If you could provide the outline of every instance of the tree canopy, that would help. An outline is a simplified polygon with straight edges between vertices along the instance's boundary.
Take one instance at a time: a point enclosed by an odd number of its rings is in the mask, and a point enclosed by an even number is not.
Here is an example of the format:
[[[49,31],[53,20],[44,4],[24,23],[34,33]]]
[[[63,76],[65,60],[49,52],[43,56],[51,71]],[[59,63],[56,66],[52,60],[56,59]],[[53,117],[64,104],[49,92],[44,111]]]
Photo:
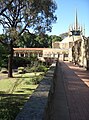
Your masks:
[[[55,35],[51,35],[52,42],[59,41],[59,42],[62,41],[62,37],[60,36]]]
[[[9,62],[8,66],[9,72],[8,76],[11,77],[12,77],[12,65],[13,51],[13,47],[16,41],[19,40],[19,36],[25,32],[26,31],[30,32],[29,31],[29,28],[33,28],[35,32],[44,33],[47,31],[51,31],[52,27],[52,23],[54,23],[55,22],[57,18],[54,14],[56,9],[57,9],[56,3],[52,0],[20,0],[4,0],[0,0],[0,23],[3,27],[4,35],[5,33],[7,37],[6,37],[8,41],[7,45],[9,46]],[[0,42],[5,43],[4,40],[0,39]]]
[[[47,48],[51,47],[51,46],[52,42],[51,44],[52,40],[51,37],[49,35],[41,33],[40,35],[36,34],[34,34],[30,33],[30,34],[27,32],[25,32],[21,37],[17,44],[16,43],[17,46],[15,47],[23,47],[36,48]]]
[[[36,31],[43,32],[47,31],[51,31],[51,26],[52,22],[55,22],[56,21],[56,17],[53,13],[55,12],[56,8],[57,8],[55,3],[51,0],[38,0],[40,1],[34,0],[7,0],[9,1],[3,0],[3,1],[1,0],[0,3],[0,22],[2,25],[5,33],[9,34],[10,36],[8,37],[14,37],[16,39],[17,34],[20,35],[25,31],[28,31],[28,28],[32,27]]]

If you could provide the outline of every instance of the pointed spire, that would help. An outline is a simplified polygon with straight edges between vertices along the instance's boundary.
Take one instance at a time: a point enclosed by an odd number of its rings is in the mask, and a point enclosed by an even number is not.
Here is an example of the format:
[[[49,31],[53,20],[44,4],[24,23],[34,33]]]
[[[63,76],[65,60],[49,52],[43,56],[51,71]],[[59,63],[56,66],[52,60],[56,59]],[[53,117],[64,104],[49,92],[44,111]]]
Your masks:
[[[75,20],[75,30],[78,30],[78,20],[77,15],[77,11],[76,9]]]

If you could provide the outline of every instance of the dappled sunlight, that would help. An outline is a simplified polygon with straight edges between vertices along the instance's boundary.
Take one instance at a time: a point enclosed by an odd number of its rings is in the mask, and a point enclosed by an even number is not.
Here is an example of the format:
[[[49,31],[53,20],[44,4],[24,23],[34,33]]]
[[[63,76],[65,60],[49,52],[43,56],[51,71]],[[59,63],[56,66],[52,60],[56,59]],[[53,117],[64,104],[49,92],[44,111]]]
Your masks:
[[[34,77],[27,77],[29,76],[24,77],[26,76],[22,77],[18,78],[20,77],[8,78],[7,78],[0,80],[0,119],[4,119],[7,115],[13,118],[10,119],[14,119],[17,116],[18,112],[22,109],[24,104],[26,103],[28,99],[32,94],[37,87],[39,85],[37,84],[32,85],[33,82],[35,82],[33,81],[32,81],[32,83],[30,83],[31,79],[33,78],[33,79],[34,80],[34,78]],[[39,76],[37,73],[37,77]],[[26,83],[29,82],[28,84]],[[27,73],[26,75],[28,75]],[[35,80],[37,79],[35,78],[35,79]],[[13,110],[14,108],[14,112]]]
[[[8,120],[10,118],[14,120],[15,117],[22,108],[23,106],[30,96],[31,95],[25,94],[3,94],[1,95],[0,93],[0,120],[7,120],[5,119],[8,115]]]
[[[4,79],[2,78],[6,79],[8,76],[8,74],[0,73],[0,80]]]
[[[84,71],[86,70],[82,71],[79,73],[80,72],[75,72],[77,75],[84,83],[85,84],[89,87],[89,73],[88,73]],[[78,71],[78,70],[77,69],[77,71]]]
[[[31,95],[37,87],[39,85],[26,85],[26,83],[23,87],[23,84],[20,88],[18,87],[17,87],[13,94],[26,94]]]
[[[36,76],[43,75],[45,73],[43,72],[34,72],[30,73],[26,73],[22,74],[16,73],[13,74],[14,78],[18,78],[16,77],[21,78],[19,77],[24,78],[28,78]]]
[[[70,115],[70,118],[76,120],[78,119],[79,120],[85,119],[84,120],[89,118],[89,71],[86,71],[84,68],[80,67],[77,66],[71,63],[67,62],[64,62],[62,63],[61,64],[62,67],[61,67],[63,75],[63,81],[65,89],[65,91],[67,99],[68,107]]]
[[[7,116],[5,115],[7,115],[14,118],[22,108],[24,104],[25,104],[28,99],[32,94],[37,87],[38,86],[38,82],[40,82],[43,77],[44,73],[42,72],[36,72],[38,73],[33,73],[17,74],[15,73],[13,78],[4,78],[4,76],[2,80],[0,80],[0,119],[4,118],[3,119]],[[14,112],[13,110],[14,108]]]
[[[72,69],[70,70],[74,70],[73,71],[79,78],[76,77],[75,79],[75,76],[72,75],[73,76],[69,75],[71,76],[68,76],[68,79],[70,77],[71,80],[71,78],[74,79],[76,80],[71,82],[74,83],[78,84],[77,78],[78,79],[80,79],[80,86],[81,84],[81,83],[87,85],[88,88],[89,86],[89,71],[87,71],[82,67],[76,66],[78,65],[74,65],[71,63],[67,62],[68,67]]]

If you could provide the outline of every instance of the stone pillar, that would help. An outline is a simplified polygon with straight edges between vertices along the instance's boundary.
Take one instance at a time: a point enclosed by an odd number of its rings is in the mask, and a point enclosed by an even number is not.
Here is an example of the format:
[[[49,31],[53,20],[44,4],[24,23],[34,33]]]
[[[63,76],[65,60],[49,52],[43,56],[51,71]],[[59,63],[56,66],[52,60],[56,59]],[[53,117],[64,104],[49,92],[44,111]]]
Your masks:
[[[37,58],[39,58],[39,52],[37,55]]]
[[[59,60],[63,61],[64,59],[64,54],[61,53],[59,59]]]
[[[26,56],[24,52],[24,58]]]
[[[15,58],[16,57],[16,53],[14,53]]]
[[[28,57],[30,57],[30,53],[28,53]]]
[[[21,53],[19,53],[19,57],[21,57]]]
[[[28,53],[25,53],[25,57],[28,57]]]

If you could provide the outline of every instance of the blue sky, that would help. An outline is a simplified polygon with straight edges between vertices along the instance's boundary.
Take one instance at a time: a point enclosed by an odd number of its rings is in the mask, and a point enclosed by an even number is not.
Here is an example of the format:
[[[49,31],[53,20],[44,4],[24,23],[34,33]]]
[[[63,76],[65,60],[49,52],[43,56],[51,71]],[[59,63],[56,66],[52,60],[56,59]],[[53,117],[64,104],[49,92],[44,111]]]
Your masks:
[[[69,25],[73,25],[74,24],[75,16],[75,12],[77,8],[78,21],[79,25],[85,26],[85,36],[89,36],[89,0],[55,0],[57,4],[58,9],[56,10],[57,20],[57,21],[54,25],[53,23],[53,28],[51,33],[48,34],[53,35],[59,35],[59,34],[67,32],[69,28]]]
[[[55,0],[57,4],[58,9],[57,9],[55,14],[57,15],[57,22],[51,26],[53,26],[52,32],[47,34],[52,35],[58,35],[63,33],[68,32],[69,26],[74,24],[75,16],[75,12],[77,8],[78,22],[79,24],[83,26],[85,26],[85,36],[89,36],[89,0]],[[0,33],[2,33],[2,31],[0,28]],[[1,25],[0,27],[1,29]]]

